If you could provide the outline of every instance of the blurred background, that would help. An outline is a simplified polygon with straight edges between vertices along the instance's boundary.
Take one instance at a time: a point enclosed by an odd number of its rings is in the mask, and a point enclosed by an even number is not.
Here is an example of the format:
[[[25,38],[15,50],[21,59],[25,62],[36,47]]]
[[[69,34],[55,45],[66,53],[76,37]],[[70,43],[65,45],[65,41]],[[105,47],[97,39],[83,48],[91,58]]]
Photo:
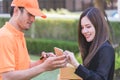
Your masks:
[[[77,41],[77,35],[78,37],[77,31],[78,21],[81,14],[84,9],[94,6],[100,9],[103,13],[109,25],[112,44],[115,50],[116,59],[115,68],[115,73],[114,80],[120,80],[120,0],[38,0],[40,5],[40,9],[47,15],[47,19],[41,19],[40,17],[36,17],[36,21],[33,24],[30,30],[26,31],[25,30],[25,34],[28,50],[32,61],[39,59],[40,55],[41,52],[44,51],[49,52],[47,51],[52,51],[54,52],[53,48],[56,47],[62,48],[64,50],[69,50],[75,53],[76,57],[80,63],[82,63],[81,58],[79,55],[79,53]],[[10,5],[12,1],[13,0],[0,0],[0,27],[2,27],[6,21],[8,21],[10,17],[9,13],[10,11]],[[59,73],[59,69],[56,70],[48,72],[46,72],[34,78],[33,80],[57,80],[57,76]]]
[[[40,7],[42,10],[45,9],[49,11],[52,9],[55,10],[63,8],[73,12],[78,12],[82,11],[87,8],[93,6],[95,6],[99,8],[103,11],[104,10],[108,10],[111,12],[108,12],[108,16],[111,16],[116,17],[116,15],[117,11],[116,13],[117,7],[117,0],[38,0],[40,5]],[[9,10],[10,6],[12,0],[0,0],[0,13],[9,13],[10,9]]]
[[[70,11],[76,11],[74,12],[78,11],[81,11],[87,8],[87,7],[96,6],[102,8],[100,9],[109,10],[117,9],[117,0],[38,0],[40,4],[40,8],[43,9],[50,10],[51,8],[55,10],[58,8],[64,8]],[[9,7],[12,0],[0,0],[0,12],[3,13],[8,13],[9,11]]]

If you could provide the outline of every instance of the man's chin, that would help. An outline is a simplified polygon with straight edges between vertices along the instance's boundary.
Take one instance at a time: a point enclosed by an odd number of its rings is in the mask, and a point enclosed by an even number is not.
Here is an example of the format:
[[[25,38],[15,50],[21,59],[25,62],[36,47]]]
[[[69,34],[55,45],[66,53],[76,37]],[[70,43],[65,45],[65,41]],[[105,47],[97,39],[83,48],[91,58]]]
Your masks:
[[[25,29],[25,31],[26,31],[30,29]]]
[[[29,30],[30,28],[31,27],[27,27],[26,29],[25,27],[25,30]]]

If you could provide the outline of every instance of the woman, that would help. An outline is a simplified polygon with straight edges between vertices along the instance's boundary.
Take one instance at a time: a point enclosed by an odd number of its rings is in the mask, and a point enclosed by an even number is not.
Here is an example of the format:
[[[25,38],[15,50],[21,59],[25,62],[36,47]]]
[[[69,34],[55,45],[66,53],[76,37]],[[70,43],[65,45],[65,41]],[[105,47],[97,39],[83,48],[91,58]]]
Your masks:
[[[80,20],[79,18],[78,35],[78,39],[79,47],[83,63],[83,65],[79,64],[77,60],[75,58],[74,54],[71,52],[66,50],[64,53],[68,55],[69,63],[71,63],[76,69],[75,74],[76,74],[84,79],[82,80],[113,80],[114,70],[114,62],[115,57],[114,54],[114,50],[112,46],[111,45],[109,38],[109,34],[108,25],[103,15],[97,8],[92,7],[87,9],[81,14]]]

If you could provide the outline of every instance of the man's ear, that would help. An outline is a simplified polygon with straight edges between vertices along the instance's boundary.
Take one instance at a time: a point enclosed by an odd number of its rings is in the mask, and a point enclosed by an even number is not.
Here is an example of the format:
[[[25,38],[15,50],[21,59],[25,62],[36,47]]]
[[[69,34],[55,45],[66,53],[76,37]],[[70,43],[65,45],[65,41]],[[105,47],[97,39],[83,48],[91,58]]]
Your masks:
[[[19,11],[19,8],[18,7],[14,7],[13,16],[14,16],[18,15]]]

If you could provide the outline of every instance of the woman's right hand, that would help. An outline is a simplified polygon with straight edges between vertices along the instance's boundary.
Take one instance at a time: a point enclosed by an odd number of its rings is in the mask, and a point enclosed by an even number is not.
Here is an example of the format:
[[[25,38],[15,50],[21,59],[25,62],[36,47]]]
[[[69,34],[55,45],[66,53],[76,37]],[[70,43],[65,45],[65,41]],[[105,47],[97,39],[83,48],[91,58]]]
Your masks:
[[[67,50],[65,50],[64,53],[67,57],[68,62],[76,68],[79,66],[79,63],[75,57],[73,52],[71,52]]]

